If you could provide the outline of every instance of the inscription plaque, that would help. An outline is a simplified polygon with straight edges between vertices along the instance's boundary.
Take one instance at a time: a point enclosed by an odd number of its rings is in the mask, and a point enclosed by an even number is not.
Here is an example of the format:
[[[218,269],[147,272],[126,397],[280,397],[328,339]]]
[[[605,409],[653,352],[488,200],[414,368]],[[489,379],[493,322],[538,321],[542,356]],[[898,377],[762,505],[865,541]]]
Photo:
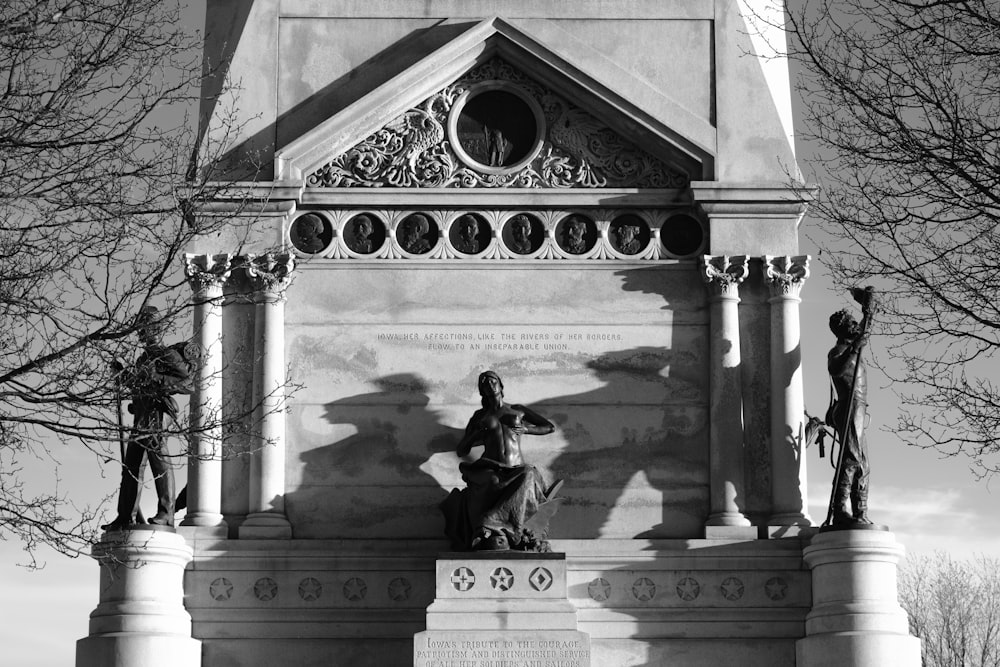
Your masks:
[[[506,631],[488,632],[457,632],[439,631],[418,634],[415,642],[414,653],[414,667],[590,667],[590,647],[589,636],[584,633],[571,631],[529,632]]]

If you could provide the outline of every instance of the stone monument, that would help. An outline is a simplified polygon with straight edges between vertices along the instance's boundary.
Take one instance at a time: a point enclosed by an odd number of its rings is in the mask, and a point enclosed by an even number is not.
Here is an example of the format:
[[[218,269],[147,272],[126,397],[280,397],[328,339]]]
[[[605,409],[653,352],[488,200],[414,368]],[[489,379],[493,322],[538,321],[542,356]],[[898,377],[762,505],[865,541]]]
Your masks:
[[[751,665],[817,667],[835,647],[842,664],[860,666],[909,641],[894,602],[895,545],[844,543],[840,532],[820,535],[807,510],[798,304],[810,263],[799,251],[798,230],[807,198],[790,195],[786,176],[795,172],[788,92],[763,73],[782,63],[753,55],[758,45],[734,0],[487,1],[208,0],[201,136],[213,145],[237,135],[220,168],[228,185],[194,214],[231,217],[233,233],[200,240],[186,259],[202,366],[192,396],[192,422],[201,426],[188,467],[188,508],[175,534],[191,551],[182,578],[154,595],[172,608],[171,633],[200,644],[200,665],[491,665]],[[545,538],[552,552],[455,551],[439,506],[467,484],[454,453],[468,444],[469,416],[484,406],[472,389],[487,369],[504,379],[532,430],[552,432],[516,438],[524,479],[541,489],[524,508],[549,502],[552,483],[566,479]],[[529,511],[504,523],[470,521],[471,539],[522,541]],[[848,561],[872,625],[837,590]],[[86,645],[102,643],[120,629],[93,626]],[[502,468],[467,460],[471,477]],[[226,430],[210,428],[205,415],[230,417]],[[135,626],[129,642],[155,635],[155,628]],[[241,82],[238,99],[223,91],[225,80]],[[192,625],[182,628],[179,599]]]

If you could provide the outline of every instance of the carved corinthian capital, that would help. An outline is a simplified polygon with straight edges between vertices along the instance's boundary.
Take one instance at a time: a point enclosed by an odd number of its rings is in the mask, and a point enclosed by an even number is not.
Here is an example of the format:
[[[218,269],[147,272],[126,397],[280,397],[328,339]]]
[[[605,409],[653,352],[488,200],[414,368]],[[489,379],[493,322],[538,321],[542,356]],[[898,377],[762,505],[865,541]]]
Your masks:
[[[711,256],[705,255],[703,259],[702,275],[713,297],[720,298],[738,298],[738,292],[739,284],[747,277],[749,270],[748,257],[743,255],[737,256]]]
[[[285,253],[268,253],[261,255],[247,255],[245,269],[252,288],[255,292],[281,295],[287,287],[291,279],[291,274],[294,268],[294,259],[292,255]]]
[[[765,267],[765,275],[769,288],[772,297],[785,297],[798,298],[803,284],[809,275],[809,256],[805,255],[797,256],[774,256],[766,255],[764,259]]]
[[[230,276],[232,268],[232,255],[228,254],[202,255],[194,254],[185,254],[184,261],[185,275],[194,293],[200,293],[212,291],[219,291]]]

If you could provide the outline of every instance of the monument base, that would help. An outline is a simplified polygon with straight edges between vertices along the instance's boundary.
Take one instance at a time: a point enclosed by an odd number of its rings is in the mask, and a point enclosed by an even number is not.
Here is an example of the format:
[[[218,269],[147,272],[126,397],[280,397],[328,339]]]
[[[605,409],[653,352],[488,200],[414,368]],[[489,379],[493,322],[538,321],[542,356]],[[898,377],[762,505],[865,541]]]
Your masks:
[[[99,604],[90,616],[89,636],[77,642],[76,667],[201,667],[201,642],[191,637],[191,617],[184,607],[183,575],[186,564],[192,559],[192,551],[183,538],[171,529],[137,526],[130,530],[109,532],[92,548],[92,555],[101,565]]]
[[[920,639],[909,636],[907,614],[898,604],[896,568],[903,551],[890,532],[877,529],[839,530],[818,533],[804,551],[804,560],[812,571],[813,605],[806,619],[806,637],[796,643],[796,667],[881,667],[888,664],[897,667],[917,667],[921,664]]]
[[[414,635],[414,667],[498,667],[502,665],[530,665],[540,667],[590,667],[590,636],[577,630],[577,609],[567,598],[565,555],[510,552],[479,552],[467,554],[445,554],[436,561],[436,599],[427,609],[427,630]]]

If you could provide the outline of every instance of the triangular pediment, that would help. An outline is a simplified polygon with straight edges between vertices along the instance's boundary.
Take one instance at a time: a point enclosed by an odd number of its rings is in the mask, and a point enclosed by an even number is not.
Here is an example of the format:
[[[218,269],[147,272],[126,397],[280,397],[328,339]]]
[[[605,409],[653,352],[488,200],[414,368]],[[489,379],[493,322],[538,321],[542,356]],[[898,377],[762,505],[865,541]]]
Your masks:
[[[679,188],[694,180],[711,179],[714,160],[714,127],[560,30],[549,38],[559,43],[559,52],[500,18],[481,22],[278,151],[275,170],[281,179],[303,179],[308,187],[550,187]],[[527,125],[538,131],[535,141],[505,133],[479,117],[472,107],[489,108],[498,99],[513,100],[512,112],[529,118]],[[503,118],[496,125],[511,124]]]

